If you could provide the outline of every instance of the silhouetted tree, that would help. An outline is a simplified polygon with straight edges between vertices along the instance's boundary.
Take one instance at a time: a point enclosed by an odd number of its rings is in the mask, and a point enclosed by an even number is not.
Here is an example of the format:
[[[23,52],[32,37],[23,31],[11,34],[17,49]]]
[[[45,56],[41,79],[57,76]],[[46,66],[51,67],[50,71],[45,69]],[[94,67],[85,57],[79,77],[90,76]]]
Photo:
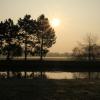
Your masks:
[[[72,55],[78,59],[76,60],[80,60],[82,57],[83,53],[81,48],[80,47],[76,47],[72,50],[73,54]]]
[[[34,37],[33,39],[35,32],[36,34],[36,29],[35,31],[36,25],[36,21],[30,18],[32,17],[29,15],[25,15],[23,19],[20,18],[18,21],[18,25],[20,28],[19,36],[19,40],[23,41],[21,42],[25,44],[25,51],[24,49],[25,53],[25,61],[27,58],[28,50],[28,46],[31,45],[32,45],[33,48],[34,46]]]
[[[97,42],[97,38],[90,33],[89,35],[88,33],[85,39],[84,43],[80,43],[79,46],[74,48],[73,51],[73,56],[80,60],[85,60],[92,61],[96,60],[97,57],[99,52],[100,52],[100,51],[97,50],[100,50],[98,45]],[[91,77],[91,72],[88,72],[89,80]]]
[[[76,56],[78,58],[79,57],[84,59],[85,60],[92,61],[96,60],[97,57],[99,52],[99,48],[100,48],[98,44],[97,45],[97,40],[95,36],[94,36],[90,33],[89,35],[88,33],[85,39],[84,43],[79,43],[78,47],[75,47],[73,50],[73,56]]]
[[[48,18],[46,18],[43,14],[39,16],[37,20],[37,39],[36,40],[37,42],[35,46],[35,54],[39,56],[40,56],[40,60],[44,59],[43,58],[43,56],[47,56],[45,55],[47,54],[49,50],[47,49],[50,48],[54,43],[55,45],[56,39],[55,32],[53,28],[50,26]]]
[[[16,42],[16,37],[19,29],[17,25],[15,25],[12,19],[9,19],[7,20],[3,22],[2,21],[2,26],[0,30],[1,30],[0,35],[2,39],[1,38],[2,48],[2,54],[6,55],[8,60],[10,59],[12,55],[14,50],[14,46]]]
[[[97,39],[96,41],[96,37],[94,37],[91,33],[89,34],[88,34],[85,40],[86,40],[86,46],[84,48],[85,51],[89,61],[94,60],[95,60],[95,52],[96,52],[95,48],[97,44],[96,43]]]

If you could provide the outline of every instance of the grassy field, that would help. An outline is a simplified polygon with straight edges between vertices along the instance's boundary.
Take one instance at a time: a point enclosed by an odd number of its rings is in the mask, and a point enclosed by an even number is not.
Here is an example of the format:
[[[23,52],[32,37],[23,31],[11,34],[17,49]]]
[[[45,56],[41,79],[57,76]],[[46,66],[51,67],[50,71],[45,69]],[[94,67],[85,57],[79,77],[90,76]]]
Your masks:
[[[20,80],[16,79],[3,79],[1,80],[0,81],[0,100],[100,100],[100,80],[90,80],[92,81],[86,80],[57,80],[35,79],[26,79]]]

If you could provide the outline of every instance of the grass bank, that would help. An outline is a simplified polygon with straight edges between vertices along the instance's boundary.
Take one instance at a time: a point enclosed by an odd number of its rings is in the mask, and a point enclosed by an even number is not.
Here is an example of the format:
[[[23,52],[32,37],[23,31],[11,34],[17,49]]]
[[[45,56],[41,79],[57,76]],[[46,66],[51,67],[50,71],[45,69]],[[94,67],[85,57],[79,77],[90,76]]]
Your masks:
[[[69,80],[50,80],[34,79],[26,79],[20,80],[16,79],[3,79],[5,80],[0,80],[0,100],[100,100],[100,80]]]

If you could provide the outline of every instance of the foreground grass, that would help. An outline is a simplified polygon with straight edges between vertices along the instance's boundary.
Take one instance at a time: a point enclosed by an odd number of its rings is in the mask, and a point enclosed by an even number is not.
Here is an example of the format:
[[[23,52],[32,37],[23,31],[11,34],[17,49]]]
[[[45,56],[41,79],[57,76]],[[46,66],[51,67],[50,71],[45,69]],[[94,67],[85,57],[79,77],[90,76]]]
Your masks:
[[[6,80],[0,80],[0,100],[100,100],[100,81],[98,80],[93,81],[85,80],[38,80],[40,79],[36,80],[37,79],[31,80],[32,79],[14,80],[8,79]]]

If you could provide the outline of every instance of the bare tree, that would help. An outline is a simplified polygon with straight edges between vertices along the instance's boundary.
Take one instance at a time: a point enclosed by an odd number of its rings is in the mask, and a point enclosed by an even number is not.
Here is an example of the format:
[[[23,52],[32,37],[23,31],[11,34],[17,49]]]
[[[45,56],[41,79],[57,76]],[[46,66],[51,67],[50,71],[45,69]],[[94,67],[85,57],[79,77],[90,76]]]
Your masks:
[[[79,57],[85,60],[92,61],[96,60],[96,59],[98,55],[96,54],[99,54],[99,49],[100,47],[97,43],[97,37],[95,36],[91,33],[89,33],[89,35],[88,33],[84,39],[83,44],[82,42],[78,42],[78,46],[73,49],[73,56],[77,57],[78,59]]]
[[[99,52],[100,48],[99,50],[100,47],[97,43],[97,37],[95,36],[91,33],[87,34],[88,35],[84,38],[84,42],[83,43],[79,42],[78,47],[75,47],[73,50],[73,56],[77,58],[75,59],[82,60],[86,60],[90,62],[96,60],[100,51]],[[88,78],[91,79],[91,74],[93,73],[89,72],[88,73]]]

